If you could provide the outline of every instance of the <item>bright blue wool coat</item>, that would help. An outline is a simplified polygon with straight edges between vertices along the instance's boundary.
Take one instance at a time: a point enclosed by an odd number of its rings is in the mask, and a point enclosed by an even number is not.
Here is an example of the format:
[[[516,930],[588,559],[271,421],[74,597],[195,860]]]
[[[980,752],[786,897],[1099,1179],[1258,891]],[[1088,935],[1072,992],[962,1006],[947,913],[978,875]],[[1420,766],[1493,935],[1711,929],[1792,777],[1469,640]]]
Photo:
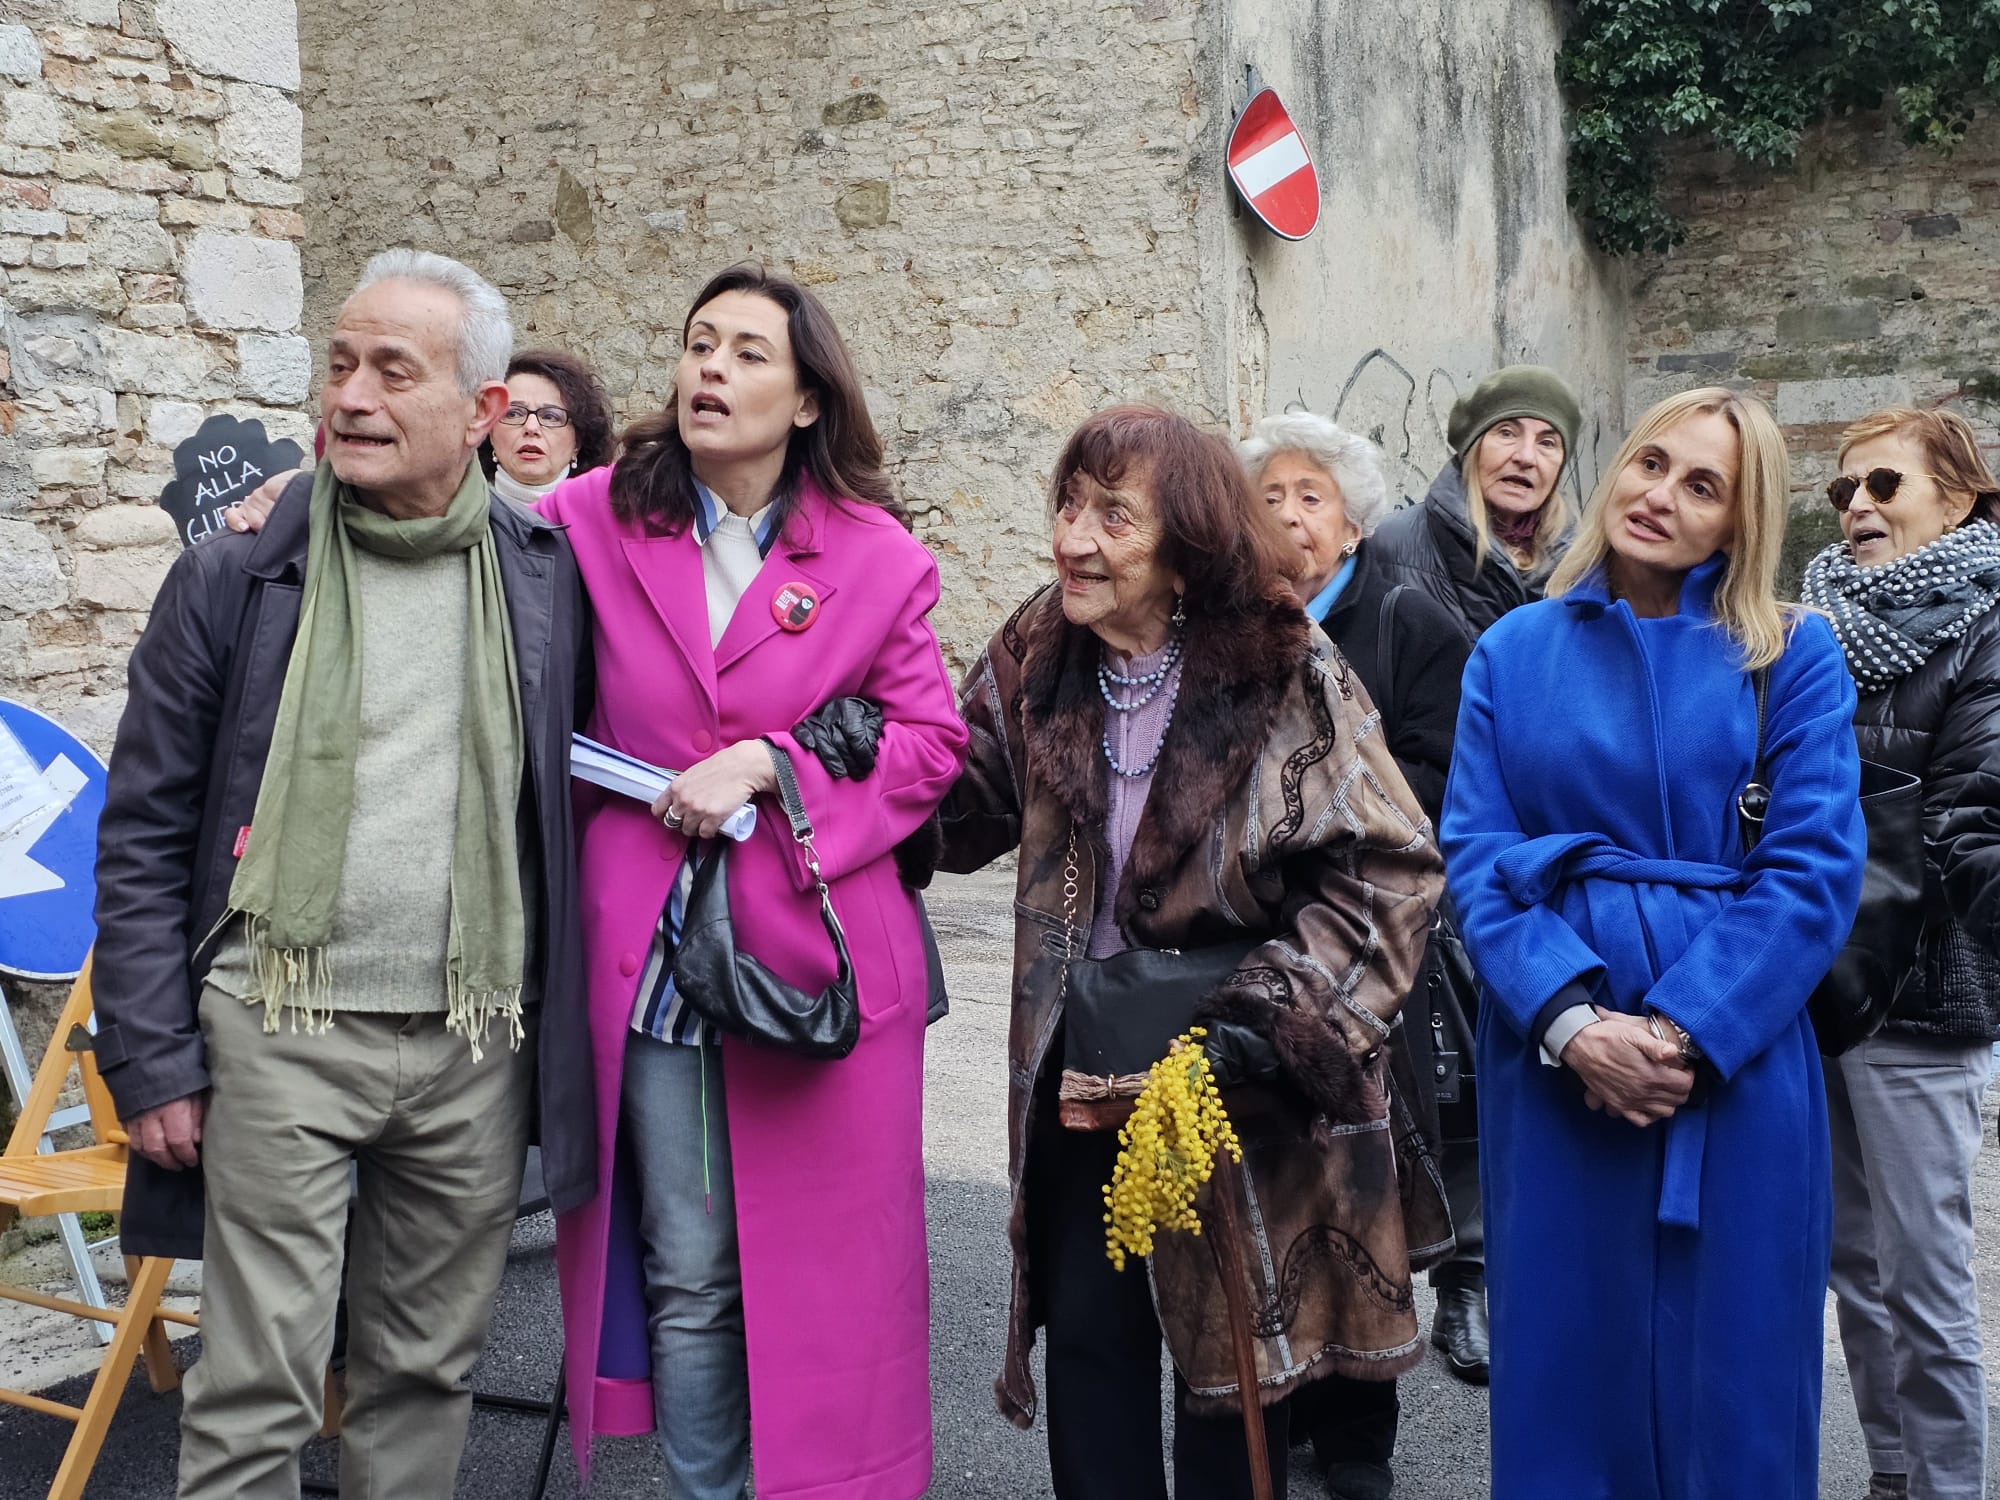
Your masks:
[[[1486,631],[1468,665],[1441,833],[1451,892],[1484,993],[1478,1028],[1479,1121],[1491,1319],[1492,1494],[1499,1500],[1808,1500],[1817,1493],[1824,1301],[1830,1246],[1829,1145],[1820,1060],[1803,1006],[1852,926],[1865,860],[1850,677],[1829,627],[1806,616],[1770,676],[1767,740],[1772,798],[1761,843],[1743,854],[1734,807],[1755,760],[1756,714],[1752,681],[1710,611],[1724,562],[1719,556],[1688,575],[1676,617],[1641,620],[1591,579],[1566,597],[1516,609]],[[1646,1130],[1586,1108],[1574,1073],[1542,1064],[1537,1040],[1574,980],[1610,1009],[1663,1011],[1693,1035],[1721,1075],[1708,1100]]]

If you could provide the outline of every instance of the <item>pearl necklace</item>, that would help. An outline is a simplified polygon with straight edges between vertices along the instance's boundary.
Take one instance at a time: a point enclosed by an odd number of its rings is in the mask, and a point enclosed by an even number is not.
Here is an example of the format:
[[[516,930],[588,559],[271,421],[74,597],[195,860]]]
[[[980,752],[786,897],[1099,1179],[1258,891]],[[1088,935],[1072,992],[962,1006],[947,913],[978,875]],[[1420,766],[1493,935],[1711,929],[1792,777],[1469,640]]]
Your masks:
[[[1107,661],[1101,658],[1097,670],[1098,686],[1106,704],[1117,712],[1129,713],[1149,704],[1163,688],[1166,680],[1180,660],[1182,647],[1177,636],[1169,645],[1160,666],[1150,672],[1134,676],[1123,675],[1110,668]],[[1141,697],[1123,702],[1112,693],[1113,687],[1144,690]]]
[[[1172,690],[1160,734],[1147,760],[1140,766],[1129,768],[1120,762],[1111,747],[1108,716],[1101,739],[1101,748],[1111,770],[1120,777],[1134,779],[1149,775],[1158,764],[1177,704],[1180,679],[1174,672],[1183,654],[1180,640],[1177,636],[1170,644],[1161,665],[1152,672],[1130,676],[1116,673],[1101,658],[1098,670],[1098,686],[1105,703],[1115,713],[1128,714],[1151,703],[1166,687],[1171,677]],[[1143,689],[1143,695],[1135,699],[1121,701],[1113,692],[1113,686]]]

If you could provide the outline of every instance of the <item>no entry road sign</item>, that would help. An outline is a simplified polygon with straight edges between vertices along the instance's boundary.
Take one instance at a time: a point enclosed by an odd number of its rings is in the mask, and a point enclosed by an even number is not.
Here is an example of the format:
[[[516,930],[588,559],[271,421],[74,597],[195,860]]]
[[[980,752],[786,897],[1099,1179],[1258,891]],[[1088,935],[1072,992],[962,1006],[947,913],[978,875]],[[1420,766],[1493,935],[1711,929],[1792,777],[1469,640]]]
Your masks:
[[[1275,234],[1296,241],[1309,235],[1319,222],[1321,190],[1318,175],[1302,136],[1274,89],[1264,88],[1253,97],[1233,126],[1226,153],[1229,176],[1247,205]]]

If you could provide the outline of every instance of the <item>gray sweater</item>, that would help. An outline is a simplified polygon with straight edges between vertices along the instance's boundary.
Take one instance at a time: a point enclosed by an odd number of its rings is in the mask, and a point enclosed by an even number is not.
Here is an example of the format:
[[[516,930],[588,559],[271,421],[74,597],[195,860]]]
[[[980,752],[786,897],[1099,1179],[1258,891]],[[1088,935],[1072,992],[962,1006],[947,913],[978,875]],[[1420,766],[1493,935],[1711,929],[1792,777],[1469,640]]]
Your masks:
[[[458,794],[470,556],[458,551],[424,559],[392,559],[356,548],[362,674],[354,801],[329,947],[333,1010],[378,1013],[443,1013],[447,1008],[446,967],[450,928],[450,875]],[[256,983],[240,929],[225,940],[207,977],[218,990],[247,1000],[257,998]],[[536,923],[532,911],[526,925],[532,942]]]

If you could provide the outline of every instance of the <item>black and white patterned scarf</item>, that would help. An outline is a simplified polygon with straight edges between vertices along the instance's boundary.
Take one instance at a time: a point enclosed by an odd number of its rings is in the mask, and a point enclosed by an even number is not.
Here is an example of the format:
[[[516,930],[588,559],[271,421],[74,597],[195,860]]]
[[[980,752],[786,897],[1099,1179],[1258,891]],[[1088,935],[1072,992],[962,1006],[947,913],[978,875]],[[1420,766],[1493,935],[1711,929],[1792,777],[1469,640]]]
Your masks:
[[[1972,521],[1889,563],[1865,569],[1854,564],[1843,542],[1828,547],[1808,564],[1803,583],[1803,602],[1829,615],[1861,695],[1882,689],[1923,664],[1942,644],[1957,639],[2000,598],[2000,530],[1984,519]]]

